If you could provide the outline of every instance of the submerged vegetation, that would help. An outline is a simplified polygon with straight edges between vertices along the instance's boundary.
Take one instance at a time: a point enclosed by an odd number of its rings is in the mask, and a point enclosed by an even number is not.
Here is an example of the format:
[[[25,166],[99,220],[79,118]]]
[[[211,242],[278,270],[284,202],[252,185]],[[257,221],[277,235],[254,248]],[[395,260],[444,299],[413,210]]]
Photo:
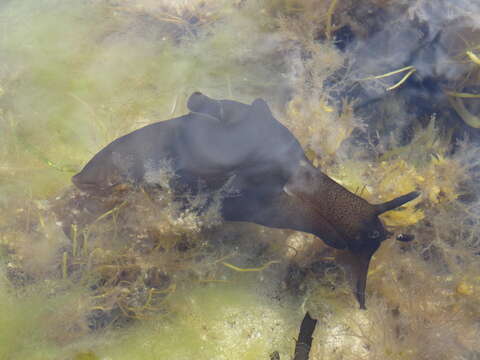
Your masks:
[[[310,359],[472,359],[479,356],[480,285],[479,110],[480,7],[474,2],[435,0],[435,7],[422,0],[306,1],[287,0],[241,1],[82,1],[26,0],[3,2],[0,6],[0,247],[0,359],[157,359],[267,359],[275,350],[286,360],[293,352],[299,322],[307,310],[318,319]],[[399,210],[381,216],[396,236],[405,231],[416,236],[412,243],[385,241],[372,262],[368,286],[370,294],[368,311],[357,310],[341,252],[330,251],[314,236],[246,224],[223,224],[218,211],[229,184],[211,202],[201,193],[176,202],[169,185],[174,175],[166,163],[163,171],[150,174],[151,181],[161,187],[133,193],[124,188],[124,196],[90,197],[71,187],[70,178],[91,156],[115,138],[147,124],[184,114],[186,97],[197,89],[211,96],[249,102],[260,96],[272,104],[276,117],[296,135],[312,162],[334,179],[374,204],[414,190],[421,190],[421,197]]]

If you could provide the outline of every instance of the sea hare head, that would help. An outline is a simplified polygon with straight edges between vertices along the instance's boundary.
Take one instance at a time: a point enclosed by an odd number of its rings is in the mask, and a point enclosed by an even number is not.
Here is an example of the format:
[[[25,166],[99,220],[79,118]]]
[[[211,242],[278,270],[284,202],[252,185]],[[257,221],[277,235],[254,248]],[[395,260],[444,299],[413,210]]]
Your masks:
[[[365,293],[369,264],[372,257],[378,249],[383,241],[393,235],[391,232],[387,231],[377,216],[387,211],[392,210],[418,197],[419,192],[412,192],[382,204],[372,205],[375,210],[374,214],[370,221],[364,224],[364,229],[357,234],[353,240],[349,242],[348,248],[350,251],[351,257],[350,262],[353,268],[353,272],[355,284],[355,295],[359,304],[361,309],[366,309],[365,302]]]

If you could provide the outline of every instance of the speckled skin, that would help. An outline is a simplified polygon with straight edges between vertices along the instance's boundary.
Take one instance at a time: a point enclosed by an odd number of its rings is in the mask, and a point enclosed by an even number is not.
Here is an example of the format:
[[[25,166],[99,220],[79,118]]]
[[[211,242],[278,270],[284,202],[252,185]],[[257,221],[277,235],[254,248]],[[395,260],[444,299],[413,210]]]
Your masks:
[[[291,229],[310,233],[315,235],[334,248],[348,250],[352,255],[352,262],[356,280],[356,296],[361,308],[365,308],[365,293],[366,279],[370,258],[380,245],[390,234],[378,219],[378,215],[415,198],[419,194],[411,193],[385,204],[373,205],[344,188],[312,165],[307,159],[301,146],[292,133],[274,118],[267,104],[259,98],[250,105],[228,100],[214,100],[195,92],[188,100],[189,114],[147,126],[117,139],[96,154],[72,180],[79,189],[101,195],[110,193],[123,183],[142,184],[148,171],[159,169],[167,159],[177,174],[178,189],[193,188],[201,181],[210,190],[219,189],[229,178],[236,196],[225,197],[222,206],[222,214],[225,220],[252,222],[270,227]]]

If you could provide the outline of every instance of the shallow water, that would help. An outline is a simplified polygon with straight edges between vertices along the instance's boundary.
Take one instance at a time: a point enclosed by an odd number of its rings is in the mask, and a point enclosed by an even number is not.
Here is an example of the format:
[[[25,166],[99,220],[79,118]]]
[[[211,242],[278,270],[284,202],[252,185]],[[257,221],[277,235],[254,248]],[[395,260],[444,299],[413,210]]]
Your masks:
[[[476,359],[479,355],[480,308],[479,231],[479,141],[480,5],[474,1],[295,1],[291,0],[235,1],[102,1],[11,0],[0,4],[0,288],[0,359],[267,359],[276,350],[284,360],[292,357],[300,322],[306,310],[319,320],[309,359]],[[351,191],[376,204],[417,189],[422,197],[401,209],[381,216],[391,232],[414,234],[415,240],[409,244],[387,239],[376,255],[369,271],[366,312],[357,309],[343,258],[312,235],[242,223],[223,223],[219,215],[222,193],[211,202],[201,193],[187,199],[188,208],[176,202],[169,185],[175,175],[167,165],[152,177],[162,187],[153,203],[144,193],[130,193],[124,202],[114,198],[91,198],[75,189],[69,180],[92,156],[111,141],[142,126],[187,113],[186,100],[196,90],[215,98],[251,102],[257,98],[265,99],[278,119],[297,137],[312,163]]]

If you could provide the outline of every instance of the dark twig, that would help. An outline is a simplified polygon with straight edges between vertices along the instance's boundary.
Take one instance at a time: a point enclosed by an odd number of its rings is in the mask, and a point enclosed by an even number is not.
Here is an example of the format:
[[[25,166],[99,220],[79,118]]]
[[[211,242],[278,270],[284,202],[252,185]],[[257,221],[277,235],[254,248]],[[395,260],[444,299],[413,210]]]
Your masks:
[[[298,338],[296,342],[295,351],[293,360],[308,360],[311,347],[312,341],[313,340],[312,335],[315,329],[318,320],[311,318],[308,312],[307,312],[304,317],[303,321],[302,321]]]

